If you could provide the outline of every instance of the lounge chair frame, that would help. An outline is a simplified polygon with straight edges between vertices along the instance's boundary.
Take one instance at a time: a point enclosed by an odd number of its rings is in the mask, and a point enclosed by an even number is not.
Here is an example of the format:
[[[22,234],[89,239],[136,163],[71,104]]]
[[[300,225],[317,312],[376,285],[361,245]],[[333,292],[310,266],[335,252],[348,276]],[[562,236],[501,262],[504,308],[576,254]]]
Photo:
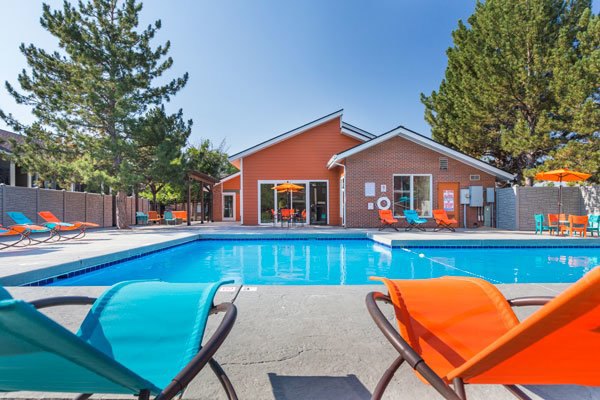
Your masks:
[[[405,213],[409,210],[404,210],[405,215],[405,219],[408,225],[409,226],[405,227],[405,231],[410,231],[413,229],[417,229],[423,232],[427,231],[423,225],[427,222],[416,222],[422,217],[419,217],[417,213],[417,219],[415,219],[411,216],[410,216]]]
[[[24,229],[23,232],[15,230],[10,227],[0,227],[2,229],[15,232],[17,233],[14,235],[1,235],[4,236],[18,236],[18,240],[14,241],[10,243],[0,242],[0,251],[5,249],[14,247],[19,248],[25,247],[31,244],[31,239],[29,236],[29,229]],[[26,240],[28,243],[21,243]]]
[[[221,322],[207,342],[200,349],[196,356],[172,379],[171,383],[156,396],[153,400],[170,400],[182,393],[199,372],[208,364],[217,377],[227,395],[229,400],[238,400],[237,395],[230,380],[220,365],[213,357],[227,337],[234,325],[237,315],[237,309],[233,303],[225,302],[212,306],[209,315],[225,312]],[[29,303],[37,309],[59,306],[76,305],[91,305],[98,299],[84,296],[61,296],[34,300]],[[138,396],[138,400],[150,400],[150,390],[141,390]],[[74,399],[79,400],[86,400],[94,393],[82,393]]]
[[[448,400],[467,400],[465,385],[462,379],[456,378],[452,381],[453,388],[434,372],[420,356],[401,336],[389,321],[378,306],[377,301],[392,304],[390,297],[380,292],[371,292],[366,297],[367,308],[375,323],[399,354],[384,374],[378,383],[372,395],[373,400],[381,399],[394,374],[405,361],[437,390],[440,395]],[[511,307],[532,306],[543,306],[553,298],[548,296],[539,296],[535,297],[520,297],[507,300]],[[531,400],[531,398],[515,385],[504,385],[516,398],[523,400]]]

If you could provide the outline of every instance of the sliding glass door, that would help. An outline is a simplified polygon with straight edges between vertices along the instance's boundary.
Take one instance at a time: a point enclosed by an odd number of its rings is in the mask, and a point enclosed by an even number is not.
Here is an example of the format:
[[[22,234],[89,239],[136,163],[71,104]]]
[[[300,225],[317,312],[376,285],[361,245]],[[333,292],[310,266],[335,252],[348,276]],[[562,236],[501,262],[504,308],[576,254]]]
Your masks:
[[[328,186],[327,182],[313,181],[259,181],[259,224],[270,224],[275,222],[272,215],[278,213],[280,209],[291,208],[295,210],[297,217],[296,221],[301,223],[322,224],[328,224]],[[303,187],[303,189],[296,192],[284,192],[278,193],[272,187],[287,182]]]

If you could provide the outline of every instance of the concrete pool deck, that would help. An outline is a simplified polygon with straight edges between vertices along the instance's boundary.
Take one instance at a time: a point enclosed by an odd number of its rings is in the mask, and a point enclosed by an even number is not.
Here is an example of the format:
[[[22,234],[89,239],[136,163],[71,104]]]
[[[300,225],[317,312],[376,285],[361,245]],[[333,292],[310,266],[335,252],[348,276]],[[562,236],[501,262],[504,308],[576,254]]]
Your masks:
[[[47,243],[28,247],[0,250],[0,284],[7,286],[18,286],[90,267],[131,257],[136,257],[142,254],[203,238],[280,238],[289,239],[299,236],[313,236],[335,238],[369,238],[377,242],[393,247],[433,245],[448,246],[500,246],[521,245],[525,239],[528,245],[541,246],[600,246],[600,238],[557,237],[548,235],[535,235],[531,232],[519,232],[488,229],[459,230],[455,233],[448,232],[390,231],[380,232],[375,229],[347,229],[336,227],[295,227],[290,229],[270,226],[262,227],[245,227],[230,223],[196,224],[189,226],[152,226],[138,227],[128,230],[104,229],[90,231],[84,239],[72,241]]]
[[[364,303],[365,294],[373,290],[383,290],[383,285],[358,285],[354,286],[256,286],[254,290],[241,291],[235,302],[239,312],[236,325],[216,357],[229,375],[241,399],[268,399],[285,400],[308,399],[368,399],[377,382],[396,354],[371,320]],[[125,231],[110,229],[91,231],[84,240],[46,244],[29,248],[0,251],[0,283],[6,286],[17,285],[91,265],[124,258],[202,238],[255,237],[291,239],[299,235],[317,235],[331,238],[344,237],[367,237],[387,245],[418,244],[434,241],[442,245],[501,243],[513,244],[525,240],[537,245],[585,245],[600,246],[600,239],[558,238],[547,236],[535,236],[530,232],[515,232],[492,230],[462,230],[456,233],[432,232],[398,232],[318,227],[283,229],[276,227],[242,227],[232,224],[196,224],[190,227],[149,226]],[[388,389],[386,398],[405,399],[439,398],[431,388],[423,384],[405,365],[396,375]],[[533,386],[525,388],[534,399],[600,399],[600,388],[569,386]],[[55,295],[75,294],[98,295],[106,288],[100,287],[8,287],[9,291],[17,298],[28,300]],[[202,372],[186,390],[183,399],[225,399],[216,377],[208,370]],[[555,295],[565,289],[565,284],[507,284],[498,286],[507,297],[533,295]],[[46,311],[48,315],[73,330],[77,328],[88,308],[82,307],[64,307]],[[512,395],[500,386],[467,386],[468,399],[514,399]],[[0,398],[58,399],[75,397],[71,395],[19,392],[2,394]],[[207,338],[218,323],[219,318],[209,319]],[[526,317],[534,308],[516,310],[520,318]],[[227,301],[232,294],[223,292],[218,294],[217,301]],[[97,398],[120,398],[116,396],[93,396]]]
[[[235,302],[239,313],[233,330],[215,357],[226,371],[235,387],[240,399],[310,400],[329,399],[360,400],[368,399],[377,382],[396,354],[372,321],[366,309],[364,298],[369,291],[382,290],[383,285],[362,285],[358,286],[258,286],[255,291],[241,291]],[[392,381],[384,399],[441,399],[429,386],[423,385],[406,364],[397,373]],[[600,400],[600,387],[556,386],[530,386],[523,388],[535,399],[557,400],[569,399]],[[101,287],[30,287],[8,289],[15,297],[30,300],[53,295],[82,294],[93,296],[104,291]],[[208,369],[201,372],[184,393],[183,399],[225,399],[224,394],[215,376]],[[497,286],[507,297],[514,297],[528,295],[556,295],[568,285],[513,284]],[[471,385],[466,388],[470,400],[515,399],[512,395],[502,387],[495,385]],[[50,316],[75,331],[86,311],[87,307],[63,307],[46,311]],[[22,392],[0,394],[0,398],[41,399],[73,398],[75,396]],[[221,319],[213,316],[209,321],[207,338]],[[535,308],[516,309],[520,319],[530,314]],[[217,302],[230,300],[232,293],[219,292]],[[94,396],[94,398],[120,398],[117,396]]]

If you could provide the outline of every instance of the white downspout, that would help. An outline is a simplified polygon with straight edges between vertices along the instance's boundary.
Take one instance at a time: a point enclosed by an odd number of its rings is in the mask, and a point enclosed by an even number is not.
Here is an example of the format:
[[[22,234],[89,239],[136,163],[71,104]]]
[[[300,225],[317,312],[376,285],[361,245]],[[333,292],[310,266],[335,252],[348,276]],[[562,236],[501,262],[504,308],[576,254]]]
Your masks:
[[[346,228],[346,197],[347,199],[346,193],[346,189],[348,184],[346,172],[346,166],[337,162],[335,162],[331,165],[334,165],[339,166],[343,168],[344,176],[344,193],[342,207],[343,208],[342,213],[342,226]]]

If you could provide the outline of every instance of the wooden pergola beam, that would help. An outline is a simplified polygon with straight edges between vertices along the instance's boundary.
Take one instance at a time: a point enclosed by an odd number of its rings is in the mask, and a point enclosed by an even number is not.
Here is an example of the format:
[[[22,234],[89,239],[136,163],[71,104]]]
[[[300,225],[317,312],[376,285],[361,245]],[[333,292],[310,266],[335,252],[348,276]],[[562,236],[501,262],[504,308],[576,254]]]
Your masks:
[[[187,175],[188,179],[187,185],[188,185],[187,213],[187,225],[190,226],[191,224],[191,185],[193,181],[200,183],[201,191],[201,195],[200,199],[201,203],[201,223],[204,223],[204,191],[205,185],[208,189],[209,194],[210,193],[212,199],[213,187],[214,185],[219,182],[219,180],[207,174],[197,171],[189,171]],[[211,208],[211,215],[212,213],[212,206]],[[212,214],[210,218],[212,221]]]

